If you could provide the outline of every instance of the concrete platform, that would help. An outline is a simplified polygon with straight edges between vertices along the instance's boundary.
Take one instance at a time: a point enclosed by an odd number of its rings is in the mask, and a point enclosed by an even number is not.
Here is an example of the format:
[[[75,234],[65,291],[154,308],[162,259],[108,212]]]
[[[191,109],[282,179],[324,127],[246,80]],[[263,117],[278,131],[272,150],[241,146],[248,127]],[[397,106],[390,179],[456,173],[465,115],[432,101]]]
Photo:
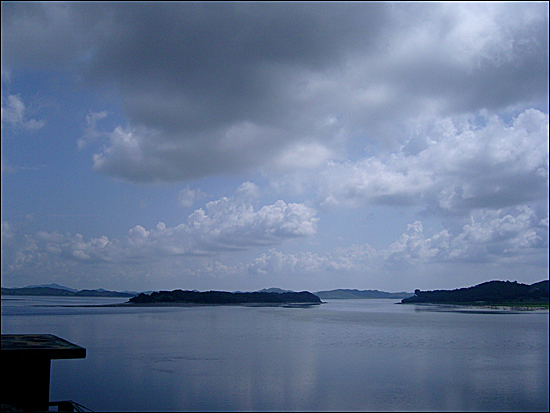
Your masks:
[[[53,335],[47,334],[9,334],[1,336],[1,360],[2,370],[1,403],[5,405],[10,405],[28,411],[47,411],[49,402],[50,367],[52,359],[74,359],[86,357],[86,349]]]

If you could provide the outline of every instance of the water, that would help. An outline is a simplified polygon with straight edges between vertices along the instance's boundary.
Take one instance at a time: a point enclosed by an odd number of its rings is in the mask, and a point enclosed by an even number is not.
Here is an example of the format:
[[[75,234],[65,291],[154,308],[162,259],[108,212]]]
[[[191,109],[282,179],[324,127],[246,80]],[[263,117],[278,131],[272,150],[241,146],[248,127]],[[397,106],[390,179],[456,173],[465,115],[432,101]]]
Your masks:
[[[435,311],[411,305],[395,305],[396,300],[328,300],[327,304],[306,308],[216,306],[208,307],[61,307],[57,305],[121,303],[127,299],[34,297],[2,297],[2,333],[42,333],[55,334],[87,349],[86,360],[52,360],[50,400],[74,400],[96,411],[309,411],[313,410],[368,411],[549,411],[549,311],[523,312],[470,311],[462,312],[446,308]]]

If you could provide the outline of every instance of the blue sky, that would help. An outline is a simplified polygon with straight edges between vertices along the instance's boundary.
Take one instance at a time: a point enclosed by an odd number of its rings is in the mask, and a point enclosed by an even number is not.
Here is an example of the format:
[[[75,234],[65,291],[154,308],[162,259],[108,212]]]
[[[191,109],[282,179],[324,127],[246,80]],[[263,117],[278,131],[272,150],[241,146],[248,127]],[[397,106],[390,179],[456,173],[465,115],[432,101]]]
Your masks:
[[[2,2],[2,287],[55,283],[75,288],[104,288],[117,290],[200,289],[253,290],[271,287],[314,291],[339,287],[399,291],[464,287],[493,279],[533,283],[548,277],[549,190],[548,107],[548,3],[172,3],[47,3]]]

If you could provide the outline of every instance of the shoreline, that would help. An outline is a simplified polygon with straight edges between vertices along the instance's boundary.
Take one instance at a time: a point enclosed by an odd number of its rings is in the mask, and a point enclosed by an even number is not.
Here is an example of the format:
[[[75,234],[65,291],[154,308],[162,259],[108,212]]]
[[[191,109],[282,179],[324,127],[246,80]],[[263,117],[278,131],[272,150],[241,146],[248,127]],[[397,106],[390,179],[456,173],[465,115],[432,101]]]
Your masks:
[[[124,302],[126,303],[104,304],[78,304],[74,305],[66,304],[49,304],[33,305],[33,307],[128,307],[126,308],[135,307],[186,307],[209,306],[233,306],[256,307],[275,307],[298,308],[307,308],[313,306],[318,306],[327,302],[311,303],[296,302],[294,303],[290,302],[286,303],[203,303],[181,302],[169,302],[147,303],[134,303]]]
[[[446,308],[466,311],[467,310],[477,311],[486,310],[485,312],[522,312],[545,311],[549,311],[548,307],[541,306],[517,305],[511,305],[497,304],[493,305],[489,304],[471,304],[449,303],[397,303],[395,304],[412,305],[423,307],[436,307],[440,309]]]

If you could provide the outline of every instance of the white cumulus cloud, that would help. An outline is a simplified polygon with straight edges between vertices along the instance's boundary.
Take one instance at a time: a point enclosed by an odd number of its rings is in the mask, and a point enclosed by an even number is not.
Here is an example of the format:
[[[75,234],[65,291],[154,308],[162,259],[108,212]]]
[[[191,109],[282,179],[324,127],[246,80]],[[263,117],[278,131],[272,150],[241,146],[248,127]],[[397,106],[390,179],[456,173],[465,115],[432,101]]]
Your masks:
[[[548,115],[533,108],[520,113],[510,124],[495,116],[486,117],[484,126],[477,126],[468,118],[457,119],[445,118],[432,123],[419,125],[417,131],[395,152],[388,156],[378,156],[340,163],[333,162],[319,177],[319,201],[322,206],[338,205],[361,206],[371,204],[398,205],[420,205],[432,210],[453,213],[466,213],[475,208],[501,208],[531,202],[544,201],[548,186]]]
[[[257,209],[249,202],[257,197],[258,188],[249,181],[240,186],[232,197],[226,197],[207,203],[204,209],[197,209],[188,217],[187,222],[173,227],[168,227],[160,221],[155,228],[147,229],[139,224],[133,227],[122,240],[117,240],[102,236],[87,240],[80,234],[41,231],[33,235],[21,235],[17,243],[13,227],[9,222],[5,222],[2,227],[3,247],[6,253],[6,258],[3,262],[3,267],[8,271],[13,271],[53,265],[62,266],[81,264],[103,264],[111,262],[120,265],[132,263],[143,259],[161,260],[169,257],[210,255],[225,251],[238,251],[260,246],[277,245],[288,239],[313,236],[316,232],[317,219],[315,210],[303,204],[289,203],[281,201]]]

